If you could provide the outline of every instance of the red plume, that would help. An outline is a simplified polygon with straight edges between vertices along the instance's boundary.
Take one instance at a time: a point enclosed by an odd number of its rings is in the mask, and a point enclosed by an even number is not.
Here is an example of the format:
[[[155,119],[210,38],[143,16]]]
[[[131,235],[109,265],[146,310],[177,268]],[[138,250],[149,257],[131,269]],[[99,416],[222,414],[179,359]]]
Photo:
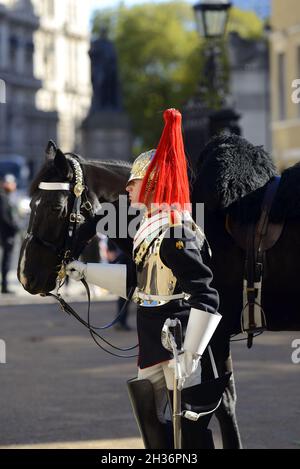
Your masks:
[[[140,194],[140,201],[146,205],[150,203],[160,204],[166,204],[175,207],[179,210],[188,209],[188,205],[184,204],[190,204],[190,199],[189,184],[187,170],[187,163],[185,155],[182,131],[182,117],[180,112],[175,109],[167,109],[164,113],[165,126],[155,154],[148,168],[144,178]]]

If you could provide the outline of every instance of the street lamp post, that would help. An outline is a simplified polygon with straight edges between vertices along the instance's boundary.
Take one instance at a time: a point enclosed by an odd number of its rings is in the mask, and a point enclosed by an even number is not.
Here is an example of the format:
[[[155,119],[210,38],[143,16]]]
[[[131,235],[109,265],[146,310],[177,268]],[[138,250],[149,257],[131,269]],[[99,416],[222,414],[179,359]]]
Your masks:
[[[193,164],[198,159],[200,151],[212,135],[222,127],[230,124],[223,120],[224,116],[230,116],[231,121],[239,118],[231,109],[229,113],[223,112],[226,105],[227,85],[226,74],[224,71],[224,65],[221,58],[222,52],[221,44],[226,30],[230,9],[232,5],[229,0],[203,0],[193,5],[198,32],[201,38],[205,39],[205,45],[203,49],[204,59],[204,69],[198,85],[198,89],[195,96],[186,104],[184,111],[184,124],[187,152],[191,157]],[[222,120],[218,115],[222,113]]]
[[[203,77],[206,81],[207,101],[208,108],[216,109],[223,106],[225,97],[227,93],[226,85],[224,77],[224,64],[222,67],[221,59],[222,55],[221,42],[225,33],[231,6],[230,0],[203,0],[193,6],[198,31],[200,38],[205,38],[204,56],[205,62]]]

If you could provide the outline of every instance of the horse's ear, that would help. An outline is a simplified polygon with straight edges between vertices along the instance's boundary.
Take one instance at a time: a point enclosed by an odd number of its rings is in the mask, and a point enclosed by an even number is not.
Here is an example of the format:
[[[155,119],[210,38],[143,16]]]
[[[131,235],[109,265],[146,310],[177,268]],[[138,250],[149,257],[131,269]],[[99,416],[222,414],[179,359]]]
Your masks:
[[[46,160],[53,159],[54,159],[56,154],[57,148],[57,147],[54,141],[50,140],[49,141],[45,150],[45,152]]]
[[[54,160],[54,164],[55,166],[58,170],[61,175],[67,177],[69,172],[69,167],[67,159],[63,152],[59,149],[58,150],[57,148],[56,153]]]

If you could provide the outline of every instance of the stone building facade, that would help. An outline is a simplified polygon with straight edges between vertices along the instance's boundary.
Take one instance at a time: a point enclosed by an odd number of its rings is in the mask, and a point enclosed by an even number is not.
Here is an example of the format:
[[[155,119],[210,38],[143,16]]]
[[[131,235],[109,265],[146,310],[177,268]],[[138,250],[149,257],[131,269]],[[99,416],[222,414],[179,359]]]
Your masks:
[[[300,44],[300,4],[298,0],[272,0],[271,26],[272,30],[270,37],[271,76],[272,110],[272,136],[274,155],[278,165],[281,169],[294,164],[300,161]],[[296,85],[295,89],[292,84]],[[298,79],[298,83],[294,81]]]
[[[37,161],[42,157],[41,153],[49,134],[56,136],[57,116],[55,112],[46,113],[37,108],[35,103],[36,95],[43,83],[35,77],[33,59],[35,46],[34,41],[34,35],[39,26],[39,18],[35,15],[32,5],[27,0],[14,2],[10,1],[0,2],[0,77],[5,85],[5,102],[0,103],[0,158],[7,158],[12,155],[20,155],[26,158],[34,170],[37,165]]]
[[[71,151],[77,147],[77,140],[78,130],[90,107],[91,95],[90,64],[88,53],[90,45],[89,30],[89,1],[67,0],[31,0],[40,19],[40,26],[35,35],[35,43],[36,49],[34,57],[34,66],[35,76],[42,81],[42,88],[38,91],[36,99],[37,107],[45,111],[57,111],[59,116],[58,135],[58,142],[63,151]]]
[[[26,157],[35,170],[41,163],[45,146],[50,138],[57,140],[63,151],[72,151],[76,146],[76,134],[82,120],[86,115],[90,104],[90,70],[88,54],[89,42],[89,10],[84,2],[73,0],[0,0],[0,78],[5,83],[6,93],[6,102],[0,105],[0,158],[12,154],[18,154]]]

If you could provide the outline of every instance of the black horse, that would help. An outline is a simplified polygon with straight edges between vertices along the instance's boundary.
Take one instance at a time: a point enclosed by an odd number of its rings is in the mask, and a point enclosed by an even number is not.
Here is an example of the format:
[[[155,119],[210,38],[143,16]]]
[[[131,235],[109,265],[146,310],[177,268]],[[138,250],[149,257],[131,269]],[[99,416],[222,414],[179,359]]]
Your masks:
[[[223,317],[222,326],[230,334],[240,331],[240,321],[243,304],[242,291],[245,263],[245,252],[242,247],[237,245],[234,234],[228,225],[229,218],[233,227],[239,227],[240,233],[246,232],[246,227],[257,223],[260,218],[263,198],[270,183],[278,174],[269,155],[260,147],[255,147],[241,137],[232,136],[218,136],[208,144],[201,156],[198,176],[194,186],[194,201],[205,203],[205,223],[206,233],[212,249],[212,267],[214,274],[214,283],[220,294]],[[275,231],[271,249],[266,250],[263,257],[262,307],[266,317],[267,329],[271,331],[290,330],[300,330],[300,308],[298,274],[300,259],[300,165],[297,164],[283,172],[278,189],[271,206],[268,221]]]
[[[230,338],[232,333],[238,332],[242,306],[242,287],[245,258],[245,253],[236,244],[225,228],[226,214],[230,213],[233,218],[242,218],[246,224],[250,218],[254,221],[259,217],[261,201],[268,182],[276,173],[274,166],[263,151],[254,147],[238,137],[221,137],[206,147],[202,155],[199,176],[194,187],[193,202],[202,201],[207,203],[205,226],[207,236],[213,251],[212,266],[215,278],[215,285],[220,291],[222,320],[221,324],[213,338],[212,345],[219,372],[232,371],[230,352]],[[32,202],[32,212],[27,236],[21,249],[18,272],[18,276],[25,289],[32,294],[47,293],[55,288],[57,274],[61,266],[66,235],[69,224],[69,218],[74,200],[74,195],[70,192],[62,191],[48,192],[40,191],[38,187],[41,181],[72,182],[74,176],[70,162],[62,152],[50,144],[47,153],[47,161],[33,183],[31,188]],[[283,233],[277,243],[267,254],[264,272],[263,305],[267,319],[267,325],[270,330],[300,330],[299,301],[297,297],[297,279],[296,272],[300,261],[299,216],[295,203],[295,212],[285,212],[285,198],[290,199],[290,194],[282,190],[278,192],[277,210],[273,211],[273,217],[283,217],[285,222]],[[84,172],[86,185],[88,189],[86,196],[94,208],[101,201],[116,202],[119,194],[123,194],[131,166],[125,163],[107,162],[91,162],[78,158]],[[236,396],[233,378],[223,396],[222,404],[216,413],[221,427],[224,448],[241,448],[241,443],[235,413]],[[77,231],[75,241],[77,256],[86,242],[94,235],[97,216],[91,217],[84,213],[85,221]],[[131,240],[118,240],[122,248],[130,252],[131,248]],[[203,375],[209,378],[211,374],[210,365],[204,359],[203,368]],[[227,152],[233,160],[230,165],[227,160],[225,166],[227,170],[231,165],[232,175],[228,170],[225,178],[223,172]],[[212,174],[218,174],[222,183],[220,187],[212,185]],[[238,154],[245,156],[247,152],[249,158],[239,168]],[[254,184],[250,182],[253,174],[246,171],[248,163],[248,169],[255,168]],[[217,173],[216,168],[218,157],[222,164]],[[241,170],[239,177],[233,170],[237,167]],[[223,197],[234,192],[234,197]],[[244,170],[246,177],[241,177]],[[295,178],[293,170],[291,178]],[[43,256],[43,264],[39,261]]]
[[[21,248],[18,267],[18,279],[26,290],[32,294],[43,294],[53,290],[56,285],[58,273],[61,269],[70,222],[70,216],[73,207],[75,196],[73,192],[61,190],[53,191],[43,191],[38,188],[40,182],[75,182],[74,170],[70,162],[64,154],[57,148],[53,142],[49,142],[46,152],[46,161],[31,186],[30,192],[31,200],[31,214],[27,234]],[[81,225],[80,234],[76,230],[75,237],[72,241],[74,249],[73,256],[78,257],[85,246],[96,233],[96,223],[100,218],[95,215],[100,203],[106,202],[117,203],[120,194],[126,194],[125,187],[129,176],[131,165],[125,162],[90,162],[69,153],[69,157],[74,157],[82,167],[84,175],[86,201],[82,204],[82,213],[84,221]],[[132,241],[128,239],[121,239],[118,243],[123,250],[130,252]],[[86,211],[85,207],[92,208]],[[89,207],[86,202],[91,203]]]

